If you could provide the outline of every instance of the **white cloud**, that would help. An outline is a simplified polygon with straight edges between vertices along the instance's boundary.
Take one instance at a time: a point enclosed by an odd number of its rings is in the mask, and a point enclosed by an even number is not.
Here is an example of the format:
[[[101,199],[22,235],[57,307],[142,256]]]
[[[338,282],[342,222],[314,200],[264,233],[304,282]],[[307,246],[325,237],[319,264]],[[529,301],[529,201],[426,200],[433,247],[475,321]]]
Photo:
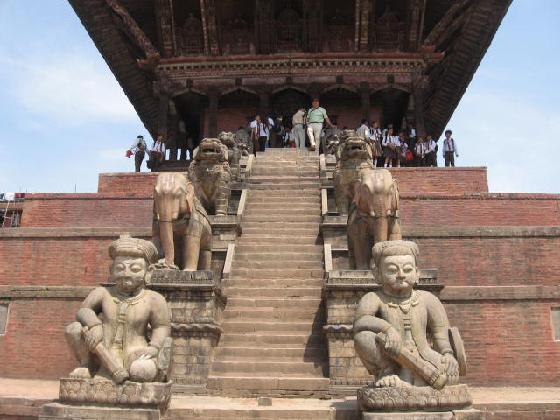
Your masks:
[[[30,61],[29,56],[24,58],[10,57],[5,54],[0,55],[0,66],[5,77],[10,83],[7,90],[11,97],[32,114],[49,117],[65,124],[71,125],[95,121],[130,121],[138,118],[132,106],[109,70],[100,60],[77,52],[69,54],[52,56],[43,54]]]

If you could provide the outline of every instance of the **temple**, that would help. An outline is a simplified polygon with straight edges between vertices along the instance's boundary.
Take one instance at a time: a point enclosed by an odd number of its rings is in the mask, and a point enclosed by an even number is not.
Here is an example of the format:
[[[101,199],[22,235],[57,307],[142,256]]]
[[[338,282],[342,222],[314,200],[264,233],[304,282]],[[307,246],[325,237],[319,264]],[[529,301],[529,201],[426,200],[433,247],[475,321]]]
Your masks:
[[[309,107],[311,97],[319,97],[338,127],[357,127],[362,118],[399,127],[410,123],[421,133],[440,135],[472,78],[512,0],[396,0],[356,0],[343,2],[331,0],[159,0],[149,1],[127,0],[69,0],[151,135],[161,134],[168,138],[172,161],[190,136],[195,142],[224,130],[235,131],[258,112],[290,117],[300,106]]]
[[[352,131],[330,152],[272,148],[247,156],[229,133],[214,138],[219,131],[235,131],[257,112],[286,117],[318,95],[340,127],[355,127],[363,117],[437,136],[442,132],[467,87],[509,7],[511,0],[360,0],[341,2],[326,0],[69,0],[151,135],[166,135],[172,149],[162,173],[101,173],[96,193],[29,193],[4,208],[7,221],[0,230],[0,418],[13,419],[299,419],[531,419],[560,419],[560,288],[560,194],[490,193],[486,167],[430,167],[374,168],[365,139]],[[178,156],[190,137],[199,147],[187,169]],[[396,273],[406,271],[405,281],[395,281]]]

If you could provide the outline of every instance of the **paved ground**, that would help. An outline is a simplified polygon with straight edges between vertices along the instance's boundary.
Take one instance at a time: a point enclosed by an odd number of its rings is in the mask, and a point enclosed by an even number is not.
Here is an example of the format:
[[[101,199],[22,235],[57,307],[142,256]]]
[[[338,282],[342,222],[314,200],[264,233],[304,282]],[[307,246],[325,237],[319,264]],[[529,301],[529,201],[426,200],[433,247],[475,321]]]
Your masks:
[[[473,387],[470,389],[476,405],[485,404],[494,404],[507,403],[522,404],[533,403],[560,404],[560,387],[534,388],[517,388],[500,387],[493,388],[487,387],[483,388]],[[25,380],[0,378],[0,398],[24,398],[45,400],[58,398],[59,381]],[[253,398],[233,398],[202,396],[189,396],[173,398],[173,408],[202,407],[208,404],[220,403],[236,407],[257,407],[257,400]],[[344,400],[293,399],[278,399],[272,398],[272,403],[278,407],[291,405],[300,407],[304,405],[324,408]],[[353,401],[355,398],[349,398],[345,401]]]

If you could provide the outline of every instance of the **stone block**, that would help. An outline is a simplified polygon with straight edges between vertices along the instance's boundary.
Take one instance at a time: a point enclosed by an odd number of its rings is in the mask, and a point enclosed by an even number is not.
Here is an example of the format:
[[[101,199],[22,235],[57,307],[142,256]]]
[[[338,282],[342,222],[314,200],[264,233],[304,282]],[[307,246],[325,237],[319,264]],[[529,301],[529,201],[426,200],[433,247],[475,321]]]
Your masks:
[[[41,412],[39,416],[39,420],[127,420],[160,420],[162,416],[158,409],[136,408],[133,410],[126,408],[99,406],[76,406],[57,403],[50,403],[45,405],[41,408]]]
[[[86,404],[105,404],[128,405],[142,405],[165,408],[169,403],[171,395],[171,382],[163,383],[158,382],[142,383],[127,381],[122,384],[118,385],[111,381],[103,381],[90,379],[72,378],[62,378],[60,381],[60,401],[63,403]]]

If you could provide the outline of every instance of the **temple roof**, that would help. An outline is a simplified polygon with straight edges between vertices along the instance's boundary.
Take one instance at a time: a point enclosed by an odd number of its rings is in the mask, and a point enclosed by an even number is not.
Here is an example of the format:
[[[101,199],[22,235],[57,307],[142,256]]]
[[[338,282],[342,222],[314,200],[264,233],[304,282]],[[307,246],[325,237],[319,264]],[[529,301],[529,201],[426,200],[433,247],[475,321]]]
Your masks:
[[[474,75],[511,3],[511,0],[427,0],[426,5],[420,51],[443,52],[443,59],[428,68],[425,75],[426,93],[424,102],[425,124],[427,132],[438,134],[444,129]],[[157,72],[146,70],[146,66],[140,66],[138,62],[146,59],[146,53],[133,40],[122,21],[115,16],[114,5],[124,9],[136,23],[146,39],[145,43],[154,45],[162,57],[166,56],[160,45],[157,24],[157,7],[165,3],[172,4],[171,0],[68,0],[129,99],[146,127],[153,135],[157,130],[159,111],[159,101],[152,82],[158,79]],[[185,61],[194,58],[180,57]],[[196,61],[205,59],[199,56]],[[267,55],[261,58],[271,58]]]

